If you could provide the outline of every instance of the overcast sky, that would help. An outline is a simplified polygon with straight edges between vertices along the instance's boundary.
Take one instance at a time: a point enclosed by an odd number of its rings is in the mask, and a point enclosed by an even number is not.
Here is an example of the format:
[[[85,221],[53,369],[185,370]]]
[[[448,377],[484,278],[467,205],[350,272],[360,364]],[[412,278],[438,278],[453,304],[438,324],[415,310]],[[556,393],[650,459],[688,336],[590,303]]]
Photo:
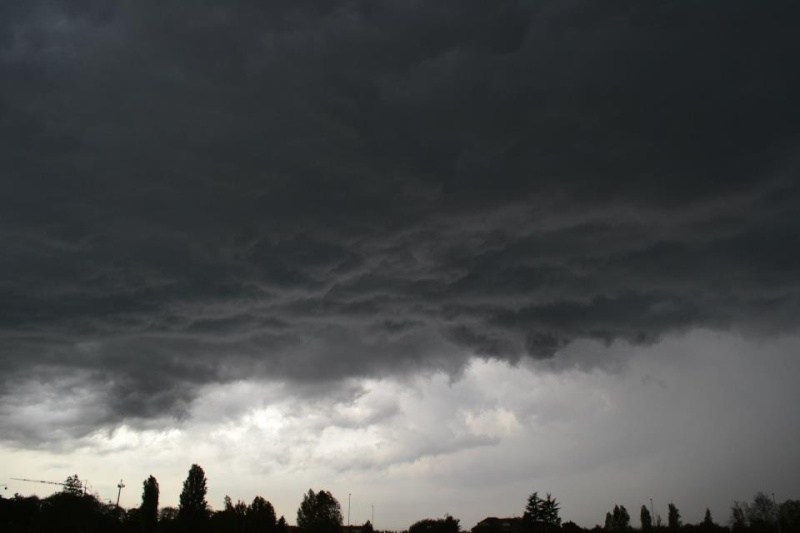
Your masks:
[[[593,527],[617,503],[634,516],[651,497],[663,518],[672,500],[688,522],[700,521],[706,507],[724,524],[731,504],[763,489],[780,500],[800,497],[800,386],[800,96],[798,17],[795,2],[649,2],[428,0],[166,2],[13,0],[0,2],[0,478],[12,492],[48,494],[47,486],[9,480],[14,477],[61,481],[75,472],[108,501],[123,478],[122,505],[137,506],[148,474],[159,478],[162,505],[174,505],[192,462],[206,469],[211,504],[263,495],[293,524],[302,494],[310,488],[332,490],[356,524],[374,516],[378,528],[404,529],[418,519],[453,514],[469,529],[483,517],[520,515],[530,492],[550,492],[562,502],[562,519]]]

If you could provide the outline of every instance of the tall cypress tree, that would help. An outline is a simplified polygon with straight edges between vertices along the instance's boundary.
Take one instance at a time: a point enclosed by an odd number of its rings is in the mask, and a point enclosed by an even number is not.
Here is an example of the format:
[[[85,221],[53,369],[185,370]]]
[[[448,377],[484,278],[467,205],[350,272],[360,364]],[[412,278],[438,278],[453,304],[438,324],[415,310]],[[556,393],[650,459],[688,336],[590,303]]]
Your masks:
[[[145,533],[150,533],[154,531],[158,520],[159,485],[155,477],[151,475],[143,482],[143,488],[141,508],[141,517]]]
[[[179,520],[187,531],[194,531],[202,525],[208,518],[208,505],[206,500],[207,488],[207,483],[203,469],[198,464],[193,464],[189,471],[187,478],[184,482],[183,487],[179,500],[180,501],[178,515]]]
[[[649,532],[652,528],[652,518],[651,514],[646,505],[642,505],[640,512],[641,528],[643,532]]]
[[[668,505],[668,525],[669,529],[675,531],[679,529],[682,525],[680,513],[678,509],[671,501]]]

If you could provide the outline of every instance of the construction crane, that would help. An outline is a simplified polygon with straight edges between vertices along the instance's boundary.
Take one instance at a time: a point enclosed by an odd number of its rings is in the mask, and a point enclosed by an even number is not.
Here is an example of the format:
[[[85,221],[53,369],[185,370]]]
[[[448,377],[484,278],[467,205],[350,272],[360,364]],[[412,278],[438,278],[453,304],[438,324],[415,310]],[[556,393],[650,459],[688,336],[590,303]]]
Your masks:
[[[81,493],[85,496],[91,495],[98,499],[102,499],[100,494],[91,486],[88,480],[79,480],[76,474],[75,478],[70,477],[64,482],[57,482],[53,481],[23,478],[8,478],[13,480],[22,481],[60,486],[64,487],[67,492]]]
[[[45,480],[30,479],[24,478],[11,478],[9,479],[20,481],[31,482],[45,484],[58,485],[64,487],[68,485],[66,482],[57,482]],[[88,481],[82,482],[79,481],[78,484],[82,490],[85,496],[86,495],[88,486]]]
[[[118,494],[117,499],[116,506],[119,507],[119,501],[122,488],[126,487],[125,486],[122,479],[121,479],[119,484],[117,485],[118,489]]]
[[[64,482],[56,482],[43,480],[39,480],[22,478],[10,478],[10,479],[19,481],[34,482],[38,483],[64,486],[67,484]]]

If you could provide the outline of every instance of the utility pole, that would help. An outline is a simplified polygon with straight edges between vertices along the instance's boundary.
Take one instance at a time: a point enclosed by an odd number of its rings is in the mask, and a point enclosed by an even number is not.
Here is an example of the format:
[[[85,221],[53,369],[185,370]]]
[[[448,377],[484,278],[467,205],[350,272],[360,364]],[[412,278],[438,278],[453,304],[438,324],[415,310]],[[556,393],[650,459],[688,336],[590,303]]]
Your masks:
[[[122,479],[121,479],[119,484],[117,485],[118,489],[118,494],[116,504],[117,507],[119,507],[119,503],[121,491],[125,486]]]
[[[350,521],[351,501],[351,493],[349,493],[348,496],[348,509],[347,522],[348,528],[350,525]]]
[[[374,530],[374,504],[372,504],[371,507],[371,524],[373,527]]]
[[[650,500],[651,506],[651,525],[653,524],[655,519],[653,507],[653,500],[651,496]]]

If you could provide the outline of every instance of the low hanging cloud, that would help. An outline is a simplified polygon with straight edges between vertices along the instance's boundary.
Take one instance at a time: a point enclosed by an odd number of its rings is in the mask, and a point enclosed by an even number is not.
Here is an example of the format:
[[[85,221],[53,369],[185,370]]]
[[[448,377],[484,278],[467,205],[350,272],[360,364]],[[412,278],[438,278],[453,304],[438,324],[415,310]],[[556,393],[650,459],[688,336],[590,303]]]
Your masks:
[[[200,10],[190,2],[151,7],[137,3],[8,4],[0,8],[0,141],[5,148],[0,155],[0,366],[4,401],[53,375],[78,380],[103,404],[77,421],[50,421],[72,435],[99,426],[186,417],[201,387],[250,378],[307,386],[323,395],[351,378],[401,376],[440,369],[457,376],[472,357],[552,360],[578,339],[644,344],[695,328],[736,329],[756,334],[796,331],[798,311],[799,153],[799,80],[791,61],[800,51],[790,23],[798,9],[788,4],[768,10],[747,2],[615,6],[581,2],[460,3],[390,2],[234,3]],[[3,437],[31,443],[45,438],[3,409]],[[77,402],[76,385],[64,385],[61,393]],[[15,403],[36,406],[36,396],[24,393]]]

